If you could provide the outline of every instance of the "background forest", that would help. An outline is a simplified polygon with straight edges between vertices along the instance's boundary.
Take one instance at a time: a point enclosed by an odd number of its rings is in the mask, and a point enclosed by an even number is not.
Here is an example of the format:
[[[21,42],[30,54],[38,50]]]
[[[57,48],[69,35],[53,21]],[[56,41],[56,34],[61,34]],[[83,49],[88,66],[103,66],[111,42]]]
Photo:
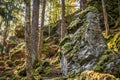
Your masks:
[[[120,0],[0,0],[0,80],[120,80]]]

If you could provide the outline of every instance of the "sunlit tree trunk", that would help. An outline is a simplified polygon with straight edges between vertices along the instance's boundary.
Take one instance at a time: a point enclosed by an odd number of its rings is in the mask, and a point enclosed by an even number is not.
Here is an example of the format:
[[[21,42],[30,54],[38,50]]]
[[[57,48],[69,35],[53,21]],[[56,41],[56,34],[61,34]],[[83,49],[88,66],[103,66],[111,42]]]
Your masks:
[[[104,0],[102,0],[103,13],[104,17],[104,21],[106,32],[106,37],[109,33],[109,27],[107,14],[105,4]]]
[[[62,5],[61,9],[62,7],[62,13],[61,18],[62,16],[61,27],[61,39],[63,39],[66,33],[66,29],[65,16],[65,0],[61,0]]]
[[[37,55],[38,57],[38,38],[39,40],[38,36],[38,32],[39,28],[38,29],[39,19],[39,6],[40,0],[33,0],[33,5],[32,18],[32,28],[31,32],[32,46],[32,62],[33,66],[38,59]]]
[[[46,1],[47,0],[43,0],[43,4],[41,17],[41,21],[40,34],[39,44],[38,51],[40,54],[39,58],[40,57],[41,59],[42,55],[41,50],[42,50],[43,42],[43,33],[44,23],[45,13]]]
[[[30,35],[31,33],[30,20],[31,14],[30,16],[31,12],[30,6],[31,7],[30,5],[31,1],[29,0],[25,0],[26,7],[25,16],[25,22],[26,20],[25,25],[25,40],[26,54],[26,68],[27,80],[31,80],[33,78],[32,73],[32,67],[31,60],[32,62],[31,57],[31,48],[32,50],[31,45],[31,39]]]

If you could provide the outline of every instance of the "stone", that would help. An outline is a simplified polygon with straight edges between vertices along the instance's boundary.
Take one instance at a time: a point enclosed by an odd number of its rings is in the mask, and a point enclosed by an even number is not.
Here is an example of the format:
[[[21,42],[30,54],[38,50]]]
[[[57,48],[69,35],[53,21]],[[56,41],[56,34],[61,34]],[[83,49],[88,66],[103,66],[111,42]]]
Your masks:
[[[107,47],[103,37],[102,34],[100,27],[99,20],[99,16],[96,12],[92,11],[90,11],[88,10],[85,15],[83,15],[85,12],[80,13],[79,17],[80,16],[82,15],[84,16],[80,18],[84,18],[84,20],[82,24],[80,25],[76,25],[80,23],[81,22],[78,22],[74,25],[72,26],[78,26],[78,28],[74,33],[72,32],[68,34],[68,36],[72,33],[74,35],[72,39],[69,38],[71,37],[68,37],[69,39],[64,42],[64,38],[62,43],[61,46],[61,65],[62,71],[65,76],[68,76],[70,72],[75,74],[79,71],[87,70],[93,68],[97,62],[98,59],[100,55],[104,52]],[[93,9],[94,11],[94,8]],[[71,25],[70,26],[71,28]]]

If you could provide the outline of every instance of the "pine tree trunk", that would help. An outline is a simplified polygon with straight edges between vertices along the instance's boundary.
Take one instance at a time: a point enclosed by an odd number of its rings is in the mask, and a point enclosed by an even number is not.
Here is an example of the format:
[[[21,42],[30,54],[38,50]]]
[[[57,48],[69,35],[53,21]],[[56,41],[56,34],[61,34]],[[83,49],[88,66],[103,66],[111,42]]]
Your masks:
[[[44,23],[45,13],[46,1],[47,0],[43,0],[43,4],[41,17],[41,21],[40,34],[39,44],[38,51],[40,55],[39,57],[41,58],[42,56],[41,49],[42,51],[43,41],[43,31]]]
[[[105,4],[104,0],[102,0],[103,13],[104,17],[104,21],[106,32],[106,37],[109,33],[109,27],[107,14]]]
[[[33,6],[32,19],[32,28],[31,32],[32,46],[32,62],[33,66],[38,59],[37,55],[38,57],[38,33],[39,27],[38,29],[39,19],[39,6],[40,0],[33,0]]]
[[[120,0],[118,0],[118,4],[119,14],[119,18],[120,16]]]
[[[26,54],[26,68],[27,80],[31,80],[33,76],[32,75],[32,70],[31,57],[31,48],[32,50],[31,45],[31,39],[30,35],[31,33],[30,20],[30,15],[31,11],[30,6],[31,8],[30,3],[31,3],[30,0],[26,0],[25,2],[26,6],[25,21],[26,21],[25,24],[25,40]]]
[[[63,39],[66,33],[66,29],[65,16],[65,0],[61,0],[62,6],[62,16],[61,14],[62,19],[61,24],[61,39]]]
[[[31,3],[30,0],[26,0],[25,2],[26,6],[25,21],[26,21],[25,24],[25,40],[26,54],[26,68],[27,80],[31,80],[33,78],[32,71],[32,67],[31,60],[32,62],[31,55],[31,36],[30,38],[31,34],[31,30],[30,23],[30,16],[31,10],[30,6],[31,8],[30,3]]]
[[[3,49],[1,54],[5,55],[6,54],[10,55],[9,56],[10,61],[11,59],[11,54],[10,53],[8,54],[7,42],[7,38],[9,33],[9,24],[8,26],[9,21],[7,19],[5,22],[5,25],[3,37]],[[3,57],[4,59],[4,56]]]

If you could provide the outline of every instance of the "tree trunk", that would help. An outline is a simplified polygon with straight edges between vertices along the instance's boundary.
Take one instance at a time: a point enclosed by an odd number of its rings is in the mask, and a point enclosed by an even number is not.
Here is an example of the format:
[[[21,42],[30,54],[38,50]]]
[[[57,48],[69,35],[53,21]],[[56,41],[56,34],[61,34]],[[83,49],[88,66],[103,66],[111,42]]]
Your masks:
[[[7,39],[9,32],[9,24],[8,26],[9,22],[7,19],[5,22],[5,25],[3,37],[3,49],[1,54],[5,55],[6,54],[10,55],[9,56],[10,61],[11,59],[11,54],[10,53],[8,54],[7,50],[8,52],[7,45]],[[3,57],[4,59],[4,56]]]
[[[105,4],[104,0],[102,0],[103,13],[104,17],[104,21],[106,32],[106,37],[109,33],[109,27],[107,14]]]
[[[42,56],[41,49],[42,51],[43,41],[43,31],[44,23],[45,13],[46,1],[47,0],[43,0],[42,12],[41,17],[41,21],[40,34],[39,44],[38,51],[40,55],[39,57],[41,58]]]
[[[66,29],[65,16],[65,0],[61,0],[62,6],[62,16],[61,14],[62,19],[61,24],[61,39],[63,39],[66,33]]]
[[[119,14],[119,18],[120,16],[120,0],[118,0],[118,4]]]
[[[81,9],[81,0],[79,0],[79,9]]]
[[[39,6],[40,0],[33,0],[33,8],[32,21],[32,28],[31,32],[32,46],[32,62],[33,66],[38,59],[37,55],[38,57],[38,33],[39,27],[38,29],[39,19]]]
[[[31,39],[30,35],[31,33],[30,20],[31,9],[30,2],[31,4],[30,0],[26,0],[25,2],[26,6],[25,20],[26,21],[25,24],[25,40],[26,54],[26,68],[27,80],[31,80],[33,78],[32,73],[32,67],[31,60],[32,62],[31,57],[31,48],[32,50],[31,45]]]
[[[80,0],[80,9],[84,10],[86,8],[87,4],[87,0]]]

